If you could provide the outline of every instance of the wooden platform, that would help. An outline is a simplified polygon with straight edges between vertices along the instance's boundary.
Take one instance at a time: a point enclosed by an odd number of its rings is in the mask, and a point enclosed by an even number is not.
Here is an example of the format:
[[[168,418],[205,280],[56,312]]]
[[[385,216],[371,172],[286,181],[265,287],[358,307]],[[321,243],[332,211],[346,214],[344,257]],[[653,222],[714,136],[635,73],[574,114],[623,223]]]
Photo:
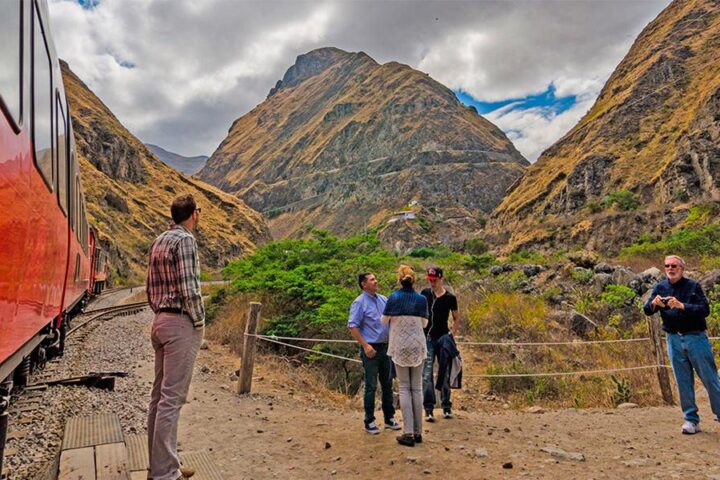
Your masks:
[[[148,469],[147,435],[133,435],[124,437],[119,419],[114,414],[104,414],[85,417],[76,417],[69,420],[66,426],[60,457],[57,480],[147,480]],[[222,476],[206,452],[182,452],[179,459],[183,465],[195,468],[194,480],[223,480]]]

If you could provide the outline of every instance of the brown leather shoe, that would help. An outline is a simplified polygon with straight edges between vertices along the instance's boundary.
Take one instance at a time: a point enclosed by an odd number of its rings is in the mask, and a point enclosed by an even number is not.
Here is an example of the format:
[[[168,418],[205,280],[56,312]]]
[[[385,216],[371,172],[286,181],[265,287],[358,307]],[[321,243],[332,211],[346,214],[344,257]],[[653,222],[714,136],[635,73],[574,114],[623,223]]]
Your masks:
[[[179,469],[181,473],[181,480],[186,480],[191,478],[195,473],[195,469],[191,467],[183,466],[182,465]]]

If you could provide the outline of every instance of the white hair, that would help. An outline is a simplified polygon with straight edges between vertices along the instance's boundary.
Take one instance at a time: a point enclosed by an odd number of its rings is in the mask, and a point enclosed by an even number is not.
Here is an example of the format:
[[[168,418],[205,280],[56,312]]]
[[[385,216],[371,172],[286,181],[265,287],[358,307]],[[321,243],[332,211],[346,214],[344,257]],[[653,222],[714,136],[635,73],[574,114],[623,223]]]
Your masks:
[[[686,262],[680,257],[676,255],[669,255],[665,257],[665,260],[670,259],[675,259],[679,262],[681,267],[682,267],[684,270],[686,266]]]

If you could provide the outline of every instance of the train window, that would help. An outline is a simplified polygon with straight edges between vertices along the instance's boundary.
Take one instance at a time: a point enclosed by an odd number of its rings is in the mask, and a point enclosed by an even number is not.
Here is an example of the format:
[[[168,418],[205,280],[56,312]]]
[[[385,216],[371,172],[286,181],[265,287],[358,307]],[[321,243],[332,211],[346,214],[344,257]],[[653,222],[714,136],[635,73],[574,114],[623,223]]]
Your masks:
[[[48,185],[52,190],[53,180],[53,167],[52,142],[53,138],[52,119],[52,83],[50,54],[43,33],[38,12],[36,5],[35,11],[33,33],[33,103],[34,133],[33,137],[35,150],[36,164]]]
[[[75,194],[75,159],[74,155],[71,150],[70,156],[69,169],[68,197],[70,201],[69,206],[68,217],[71,229],[73,232],[76,231],[75,216],[75,200],[74,202]]]
[[[19,123],[21,106],[22,52],[21,46],[22,38],[22,31],[21,0],[6,0],[0,2],[0,66],[0,103],[15,124]]]
[[[67,145],[66,141],[67,137],[67,124],[60,96],[58,93],[56,105],[56,113],[57,141],[56,146],[58,170],[58,190],[57,192],[59,204],[67,216],[68,209],[68,177],[69,171],[68,166]]]

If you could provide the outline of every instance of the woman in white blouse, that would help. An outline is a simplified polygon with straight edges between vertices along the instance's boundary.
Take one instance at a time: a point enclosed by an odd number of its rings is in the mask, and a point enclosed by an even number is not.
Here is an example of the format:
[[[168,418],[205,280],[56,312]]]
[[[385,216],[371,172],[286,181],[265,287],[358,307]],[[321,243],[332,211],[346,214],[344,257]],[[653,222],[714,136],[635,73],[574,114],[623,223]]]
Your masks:
[[[396,438],[399,443],[406,446],[412,446],[422,442],[422,367],[427,354],[427,348],[423,330],[428,320],[427,300],[413,289],[416,278],[415,273],[410,266],[401,265],[396,273],[400,287],[389,296],[383,314],[382,321],[389,324],[389,337],[388,354],[395,364],[400,388],[400,402],[403,419],[403,435]]]

